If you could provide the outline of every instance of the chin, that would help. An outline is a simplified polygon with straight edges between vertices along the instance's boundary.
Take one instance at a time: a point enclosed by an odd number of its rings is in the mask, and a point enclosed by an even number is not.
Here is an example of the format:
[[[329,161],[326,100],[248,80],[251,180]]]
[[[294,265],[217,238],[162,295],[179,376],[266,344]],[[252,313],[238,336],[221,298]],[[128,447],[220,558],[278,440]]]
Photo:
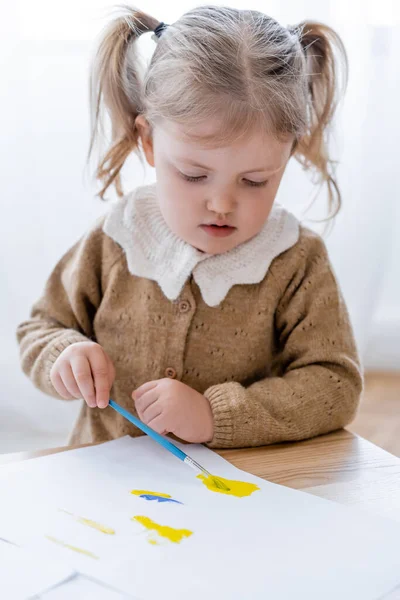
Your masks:
[[[194,247],[200,251],[206,253],[210,255],[215,255],[222,254],[236,247],[238,244],[232,241],[224,244],[220,242],[206,242],[195,244],[194,243]]]

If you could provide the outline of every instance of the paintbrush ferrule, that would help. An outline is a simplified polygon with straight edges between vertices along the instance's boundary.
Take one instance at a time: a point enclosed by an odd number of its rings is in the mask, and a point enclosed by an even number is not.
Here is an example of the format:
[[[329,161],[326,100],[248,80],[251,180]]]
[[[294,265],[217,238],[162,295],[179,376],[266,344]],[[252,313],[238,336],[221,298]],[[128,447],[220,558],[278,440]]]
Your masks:
[[[209,475],[208,471],[207,471],[198,463],[190,457],[188,456],[186,456],[184,460],[184,464],[185,463],[198,472],[201,473],[205,474],[207,476]]]

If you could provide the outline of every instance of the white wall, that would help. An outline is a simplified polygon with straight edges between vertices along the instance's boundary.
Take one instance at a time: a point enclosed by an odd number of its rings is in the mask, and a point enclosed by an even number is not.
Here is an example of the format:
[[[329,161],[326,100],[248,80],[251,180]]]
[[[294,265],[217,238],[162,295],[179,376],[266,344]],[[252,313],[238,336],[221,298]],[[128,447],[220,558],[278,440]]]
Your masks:
[[[101,26],[102,11],[90,12],[94,2],[70,3],[63,19],[49,10],[54,5],[47,2],[28,3],[20,1],[7,8],[9,18],[0,25],[1,88],[0,107],[1,142],[0,147],[1,182],[0,257],[0,357],[2,385],[0,395],[0,451],[61,443],[75,418],[78,402],[58,402],[36,391],[20,371],[15,335],[16,325],[28,316],[31,305],[40,294],[46,279],[56,262],[106,207],[94,194],[94,188],[83,175],[88,141],[87,76],[94,35]],[[341,2],[321,5],[312,0],[287,3],[270,2],[269,12],[286,23],[294,23],[305,17],[325,19],[340,30],[348,49],[351,67],[351,74],[347,100],[339,118],[335,146],[341,161],[339,176],[344,198],[343,210],[327,243],[351,312],[361,352],[370,367],[400,368],[400,243],[396,232],[400,231],[398,141],[400,130],[398,112],[400,83],[399,79],[400,31],[366,23],[357,27],[340,15]],[[299,215],[308,201],[312,186],[297,164],[293,163],[287,172],[278,199]],[[146,3],[146,9],[169,22],[192,4],[176,1],[170,16],[167,5],[153,1]],[[127,188],[144,182],[144,175],[138,162],[131,160]],[[309,216],[320,214],[324,204],[322,195]],[[264,2],[253,2],[253,6],[265,10]],[[145,48],[154,47],[150,39],[143,42]]]
[[[391,238],[388,263],[382,277],[382,286],[376,311],[374,315],[365,353],[365,368],[388,370],[400,370],[400,257],[400,199],[399,184],[396,184],[397,201],[395,214],[393,220],[393,230],[395,234]]]

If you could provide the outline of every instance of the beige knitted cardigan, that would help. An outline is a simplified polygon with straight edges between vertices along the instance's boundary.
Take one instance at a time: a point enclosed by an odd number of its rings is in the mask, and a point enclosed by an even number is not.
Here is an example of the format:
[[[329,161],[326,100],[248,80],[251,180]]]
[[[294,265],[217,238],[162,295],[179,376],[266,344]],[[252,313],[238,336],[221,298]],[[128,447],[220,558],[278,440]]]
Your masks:
[[[362,377],[349,318],[323,243],[319,236],[298,224],[294,217],[279,207],[275,207],[262,232],[252,240],[228,253],[214,257],[203,255],[171,234],[157,209],[155,185],[138,188],[120,201],[59,262],[50,276],[42,296],[33,307],[30,319],[20,325],[17,332],[23,370],[43,392],[59,398],[49,379],[51,367],[64,348],[73,343],[90,339],[102,345],[116,366],[116,379],[111,393],[115,400],[134,413],[132,391],[145,382],[166,377],[175,377],[204,394],[211,404],[216,433],[210,447],[242,447],[305,439],[343,427],[351,421],[357,409],[362,385]],[[70,442],[81,443],[109,440],[127,434],[137,436],[141,433],[111,409],[91,409],[83,402]]]

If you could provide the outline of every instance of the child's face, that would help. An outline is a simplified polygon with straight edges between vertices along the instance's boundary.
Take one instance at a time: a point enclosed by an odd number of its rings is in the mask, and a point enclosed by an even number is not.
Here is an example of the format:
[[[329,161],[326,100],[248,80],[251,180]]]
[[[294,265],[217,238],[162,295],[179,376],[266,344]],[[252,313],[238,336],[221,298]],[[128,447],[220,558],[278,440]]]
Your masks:
[[[293,145],[293,138],[281,143],[271,136],[255,132],[243,139],[224,147],[214,148],[206,147],[185,137],[183,128],[169,121],[154,127],[153,136],[145,142],[142,129],[143,148],[149,163],[156,168],[157,182],[157,194],[164,219],[172,231],[180,238],[199,250],[211,254],[223,253],[247,241],[259,233],[269,215]],[[216,124],[208,123],[207,134],[215,130]],[[207,129],[203,126],[194,132],[204,134]]]

